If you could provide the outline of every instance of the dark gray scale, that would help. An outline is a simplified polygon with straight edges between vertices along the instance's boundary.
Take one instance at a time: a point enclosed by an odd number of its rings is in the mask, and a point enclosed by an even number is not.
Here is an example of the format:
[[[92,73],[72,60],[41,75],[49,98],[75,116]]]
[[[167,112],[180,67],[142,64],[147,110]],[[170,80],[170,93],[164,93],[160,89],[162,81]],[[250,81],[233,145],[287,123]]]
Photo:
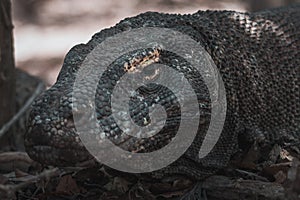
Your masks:
[[[181,116],[181,111],[179,103],[176,96],[171,90],[161,85],[155,84],[148,84],[137,89],[135,95],[130,98],[129,105],[131,118],[138,126],[147,126],[151,121],[149,114],[149,108],[156,104],[162,105],[167,114],[165,126],[153,137],[140,139],[130,136],[124,134],[117,124],[112,115],[111,107],[111,95],[114,88],[117,83],[115,79],[120,79],[126,72],[124,69],[124,63],[140,56],[144,57],[146,52],[152,49],[146,49],[144,50],[139,50],[129,53],[132,56],[124,55],[117,59],[111,65],[103,74],[98,83],[96,97],[96,114],[102,129],[107,137],[114,143],[118,145],[125,150],[137,152],[151,152],[161,148],[170,142],[171,140],[176,134],[180,124]],[[199,106],[201,114],[210,112],[210,99],[208,94],[208,90],[199,72],[191,67],[191,65],[184,59],[170,52],[161,51],[160,54],[159,63],[164,64],[174,69],[183,74],[189,82],[197,96],[199,102]],[[154,73],[148,66],[144,69],[149,71],[145,73],[151,75]],[[202,130],[203,134],[199,134],[203,138],[206,128]],[[195,87],[198,85],[203,85],[203,87]]]

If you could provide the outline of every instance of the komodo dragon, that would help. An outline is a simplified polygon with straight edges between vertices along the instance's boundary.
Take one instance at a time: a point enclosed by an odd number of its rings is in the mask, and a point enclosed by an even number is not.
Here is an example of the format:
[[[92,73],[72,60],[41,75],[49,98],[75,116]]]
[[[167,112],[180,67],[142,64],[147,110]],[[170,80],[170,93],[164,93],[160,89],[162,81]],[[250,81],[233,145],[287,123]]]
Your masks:
[[[28,130],[25,136],[25,142],[26,150],[31,158],[45,164],[60,166],[71,166],[92,158],[76,134],[72,113],[72,87],[81,64],[89,53],[99,44],[108,38],[120,33],[142,27],[151,27],[166,28],[178,31],[189,36],[200,44],[209,54],[220,72],[226,91],[227,110],[224,126],[221,135],[213,149],[206,157],[199,159],[198,152],[210,120],[211,103],[208,95],[207,88],[199,76],[190,81],[197,92],[200,111],[204,116],[199,124],[198,133],[189,149],[177,160],[168,166],[156,171],[156,176],[163,176],[169,174],[183,174],[200,180],[225,167],[238,146],[238,138],[263,135],[266,141],[273,143],[279,143],[294,137],[294,142],[299,142],[300,132],[300,4],[287,7],[278,8],[252,13],[243,13],[231,11],[199,11],[193,14],[184,15],[147,12],[134,17],[124,19],[115,26],[96,33],[87,44],[79,44],[72,48],[66,56],[56,83],[36,99],[33,105],[28,124]],[[150,152],[167,144],[176,134],[179,122],[175,120],[180,110],[176,106],[169,110],[170,123],[166,123],[161,132],[149,139],[137,139],[133,137],[123,137],[123,133],[117,128],[100,121],[111,114],[109,92],[104,94],[99,90],[101,94],[96,95],[97,115],[100,125],[108,127],[107,135],[113,142],[116,135],[123,140],[122,147],[129,151],[138,152]],[[158,62],[179,70],[191,67],[187,61],[162,48],[159,52],[159,58]],[[131,116],[137,124],[143,124],[145,118],[149,119],[148,107],[140,106],[143,102],[135,101],[133,97],[131,108]],[[172,95],[168,90],[163,90],[159,94],[165,109],[173,102]],[[128,55],[119,58],[109,66],[117,70],[126,63],[130,62]],[[113,88],[116,83],[114,75],[122,76],[117,73],[108,73],[105,80],[107,88]],[[139,89],[139,95],[150,96],[156,92],[160,87]],[[176,123],[171,123],[173,116]],[[184,74],[192,70],[183,71]],[[138,50],[134,53],[143,52]]]

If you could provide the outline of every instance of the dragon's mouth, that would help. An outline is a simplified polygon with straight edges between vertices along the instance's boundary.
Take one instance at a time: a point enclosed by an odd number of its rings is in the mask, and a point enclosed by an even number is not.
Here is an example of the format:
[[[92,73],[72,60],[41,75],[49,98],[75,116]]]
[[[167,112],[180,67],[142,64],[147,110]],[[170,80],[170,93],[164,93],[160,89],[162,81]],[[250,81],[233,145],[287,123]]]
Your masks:
[[[31,158],[41,163],[46,165],[63,166],[75,166],[78,164],[91,159],[92,158],[88,151],[83,148],[82,149],[66,148],[57,148],[52,146],[46,145],[35,145],[31,146],[26,146],[26,150]]]
[[[74,166],[78,163],[91,159],[91,156],[84,146],[82,145],[80,140],[77,134],[73,123],[69,121],[68,125],[62,128],[57,128],[58,126],[43,125],[38,125],[30,126],[25,136],[25,144],[26,150],[28,154],[32,159],[37,161],[43,164],[49,165],[60,166]]]

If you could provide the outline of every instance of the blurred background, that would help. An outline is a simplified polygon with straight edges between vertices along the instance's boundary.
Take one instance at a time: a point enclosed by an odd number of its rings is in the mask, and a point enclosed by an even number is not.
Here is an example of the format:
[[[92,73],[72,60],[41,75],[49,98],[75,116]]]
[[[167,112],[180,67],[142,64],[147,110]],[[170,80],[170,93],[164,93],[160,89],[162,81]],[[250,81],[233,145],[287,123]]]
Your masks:
[[[30,74],[41,78],[49,86],[54,83],[62,65],[64,56],[72,46],[81,43],[86,43],[94,33],[114,25],[122,19],[126,17],[134,16],[145,11],[153,11],[173,13],[192,13],[199,10],[214,9],[228,9],[238,11],[254,11],[270,7],[274,7],[293,3],[300,0],[250,0],[246,1],[238,0],[125,0],[112,0],[108,1],[102,0],[90,0],[86,1],[78,0],[12,0],[14,32],[15,58],[17,67],[26,71]]]

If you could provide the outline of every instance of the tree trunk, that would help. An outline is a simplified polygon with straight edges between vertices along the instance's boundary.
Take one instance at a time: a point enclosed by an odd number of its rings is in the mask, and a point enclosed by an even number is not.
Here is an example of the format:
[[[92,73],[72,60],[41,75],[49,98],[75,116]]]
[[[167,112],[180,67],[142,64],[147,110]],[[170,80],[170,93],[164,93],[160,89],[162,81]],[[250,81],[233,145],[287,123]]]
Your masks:
[[[11,13],[11,4],[10,0],[0,0],[0,128],[11,119],[14,114],[15,108],[15,68],[13,50],[13,38],[12,31],[13,29]],[[3,139],[0,143],[2,145],[3,143]]]

